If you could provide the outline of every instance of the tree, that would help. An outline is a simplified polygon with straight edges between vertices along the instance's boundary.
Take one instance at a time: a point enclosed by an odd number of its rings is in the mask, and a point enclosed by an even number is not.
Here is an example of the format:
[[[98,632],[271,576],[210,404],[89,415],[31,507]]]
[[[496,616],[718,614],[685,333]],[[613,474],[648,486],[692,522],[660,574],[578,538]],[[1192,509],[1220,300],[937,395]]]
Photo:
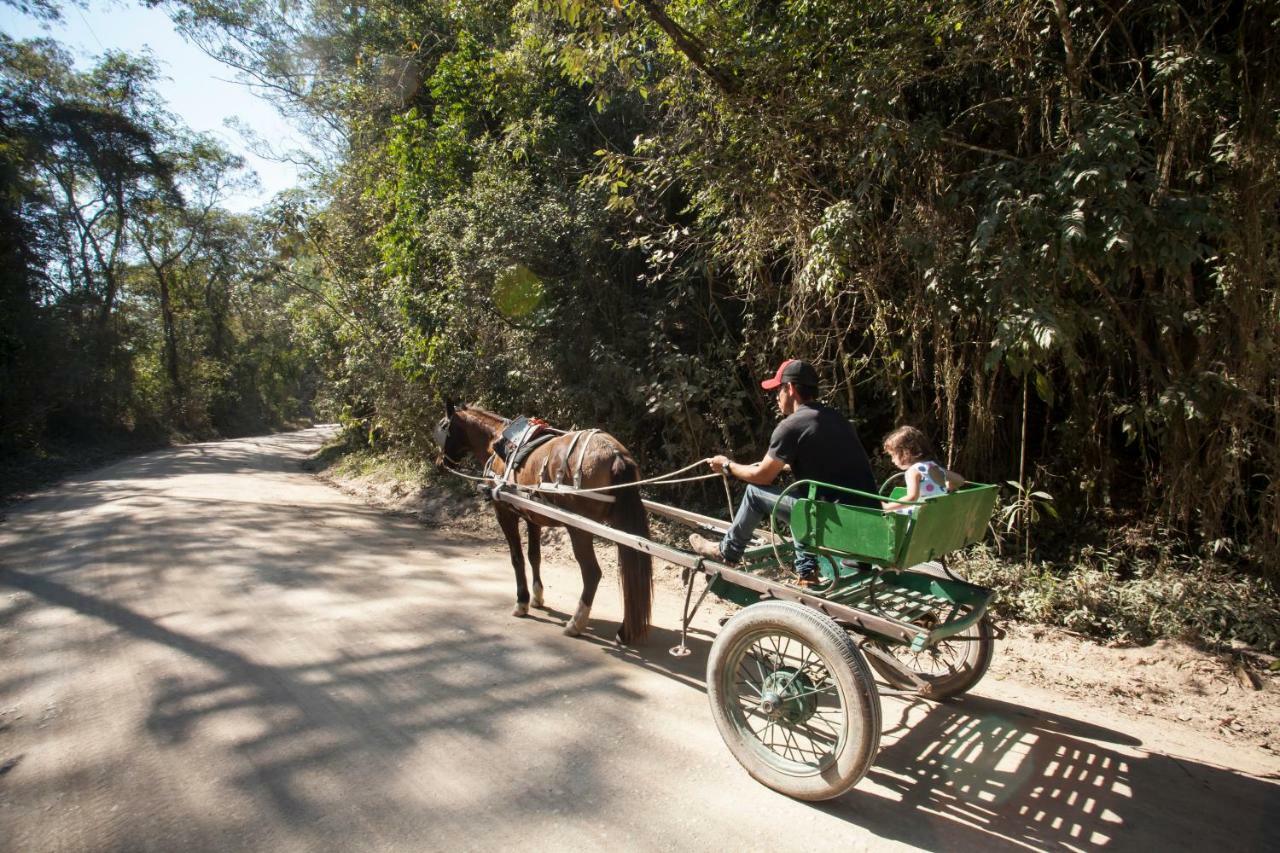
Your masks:
[[[238,328],[234,308],[267,261],[244,247],[256,240],[254,223],[219,209],[227,193],[245,180],[241,163],[209,138],[187,132],[163,108],[153,88],[156,70],[150,59],[109,52],[87,71],[78,71],[65,51],[49,39],[18,42],[2,37],[0,45],[0,176],[6,191],[0,213],[7,225],[1,248],[7,261],[0,296],[6,310],[0,325],[0,346],[5,354],[1,441],[8,448],[37,444],[58,431],[72,437],[143,427],[158,433],[208,434],[215,428],[209,412],[218,400],[219,420],[241,430],[276,422],[300,407],[286,399],[301,392],[301,371],[291,364],[288,326],[255,321]],[[272,375],[238,375],[239,366],[248,363],[237,347],[241,333],[282,366]],[[231,399],[251,400],[253,414],[234,418],[226,412]],[[279,318],[284,309],[260,301],[245,310]]]

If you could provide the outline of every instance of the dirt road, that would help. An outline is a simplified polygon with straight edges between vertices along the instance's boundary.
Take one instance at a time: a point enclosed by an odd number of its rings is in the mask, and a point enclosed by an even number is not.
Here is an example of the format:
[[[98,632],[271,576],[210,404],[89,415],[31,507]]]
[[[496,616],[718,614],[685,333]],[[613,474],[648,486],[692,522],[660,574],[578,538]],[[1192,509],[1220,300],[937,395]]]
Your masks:
[[[1165,727],[1100,719],[1097,710],[1007,678],[987,680],[966,700],[941,705],[885,699],[882,749],[870,776],[851,793],[822,806],[790,801],[752,782],[722,745],[708,711],[702,680],[714,622],[707,618],[687,659],[666,654],[676,640],[675,597],[660,588],[656,632],[646,646],[623,654],[609,645],[619,612],[616,578],[605,579],[589,639],[568,639],[558,630],[578,591],[577,568],[556,557],[545,567],[551,611],[512,620],[510,568],[497,539],[449,537],[360,504],[299,471],[299,461],[322,441],[321,430],[185,447],[129,459],[11,510],[0,528],[0,851],[571,849],[707,850],[1280,849],[1280,785],[1262,776],[1280,769],[1258,752],[1204,744]]]

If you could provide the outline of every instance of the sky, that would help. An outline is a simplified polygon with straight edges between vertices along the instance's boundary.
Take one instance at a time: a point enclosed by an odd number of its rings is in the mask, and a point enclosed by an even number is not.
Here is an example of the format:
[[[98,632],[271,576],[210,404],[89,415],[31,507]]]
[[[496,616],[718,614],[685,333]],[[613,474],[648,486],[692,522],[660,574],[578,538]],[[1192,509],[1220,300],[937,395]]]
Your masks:
[[[182,40],[163,11],[124,3],[90,0],[87,10],[64,4],[63,20],[47,26],[7,5],[0,5],[0,30],[15,38],[52,37],[65,45],[86,69],[98,55],[109,49],[138,53],[149,47],[160,68],[159,93],[168,101],[168,108],[193,130],[211,133],[220,139],[226,148],[242,156],[258,176],[261,188],[241,192],[225,201],[226,208],[242,213],[269,201],[276,193],[300,184],[298,169],[292,164],[265,159],[251,151],[249,143],[235,130],[223,124],[229,117],[239,120],[278,149],[307,148],[307,143],[267,100],[256,95],[251,87],[237,81],[236,71],[208,57],[200,49]]]

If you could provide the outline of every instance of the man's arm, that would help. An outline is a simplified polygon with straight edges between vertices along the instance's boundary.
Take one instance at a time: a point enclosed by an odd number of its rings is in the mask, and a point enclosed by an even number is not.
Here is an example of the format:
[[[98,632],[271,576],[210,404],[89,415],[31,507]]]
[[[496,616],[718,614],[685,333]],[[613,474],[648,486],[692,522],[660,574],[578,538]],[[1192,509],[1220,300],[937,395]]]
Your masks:
[[[766,454],[760,461],[752,464],[743,464],[734,462],[722,455],[711,457],[707,461],[713,471],[718,472],[727,471],[730,476],[748,483],[759,485],[768,485],[774,482],[785,466],[784,462],[777,458]]]

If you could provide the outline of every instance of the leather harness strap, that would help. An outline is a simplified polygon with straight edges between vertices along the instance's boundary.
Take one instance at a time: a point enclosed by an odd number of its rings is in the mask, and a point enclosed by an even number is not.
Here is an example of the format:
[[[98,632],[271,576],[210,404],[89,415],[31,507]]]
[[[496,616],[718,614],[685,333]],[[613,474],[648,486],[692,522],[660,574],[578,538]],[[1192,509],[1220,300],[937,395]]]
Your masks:
[[[592,429],[587,432],[579,454],[577,467],[574,473],[574,478],[573,485],[575,489],[581,488],[581,483],[584,459],[588,448],[592,440],[600,431],[599,429]],[[569,456],[566,455],[566,462]]]
[[[578,441],[583,436],[583,431],[579,431],[574,432],[571,440],[565,452],[563,464],[557,473],[555,482],[558,484],[564,484],[564,479],[570,467],[570,462],[573,451]]]

